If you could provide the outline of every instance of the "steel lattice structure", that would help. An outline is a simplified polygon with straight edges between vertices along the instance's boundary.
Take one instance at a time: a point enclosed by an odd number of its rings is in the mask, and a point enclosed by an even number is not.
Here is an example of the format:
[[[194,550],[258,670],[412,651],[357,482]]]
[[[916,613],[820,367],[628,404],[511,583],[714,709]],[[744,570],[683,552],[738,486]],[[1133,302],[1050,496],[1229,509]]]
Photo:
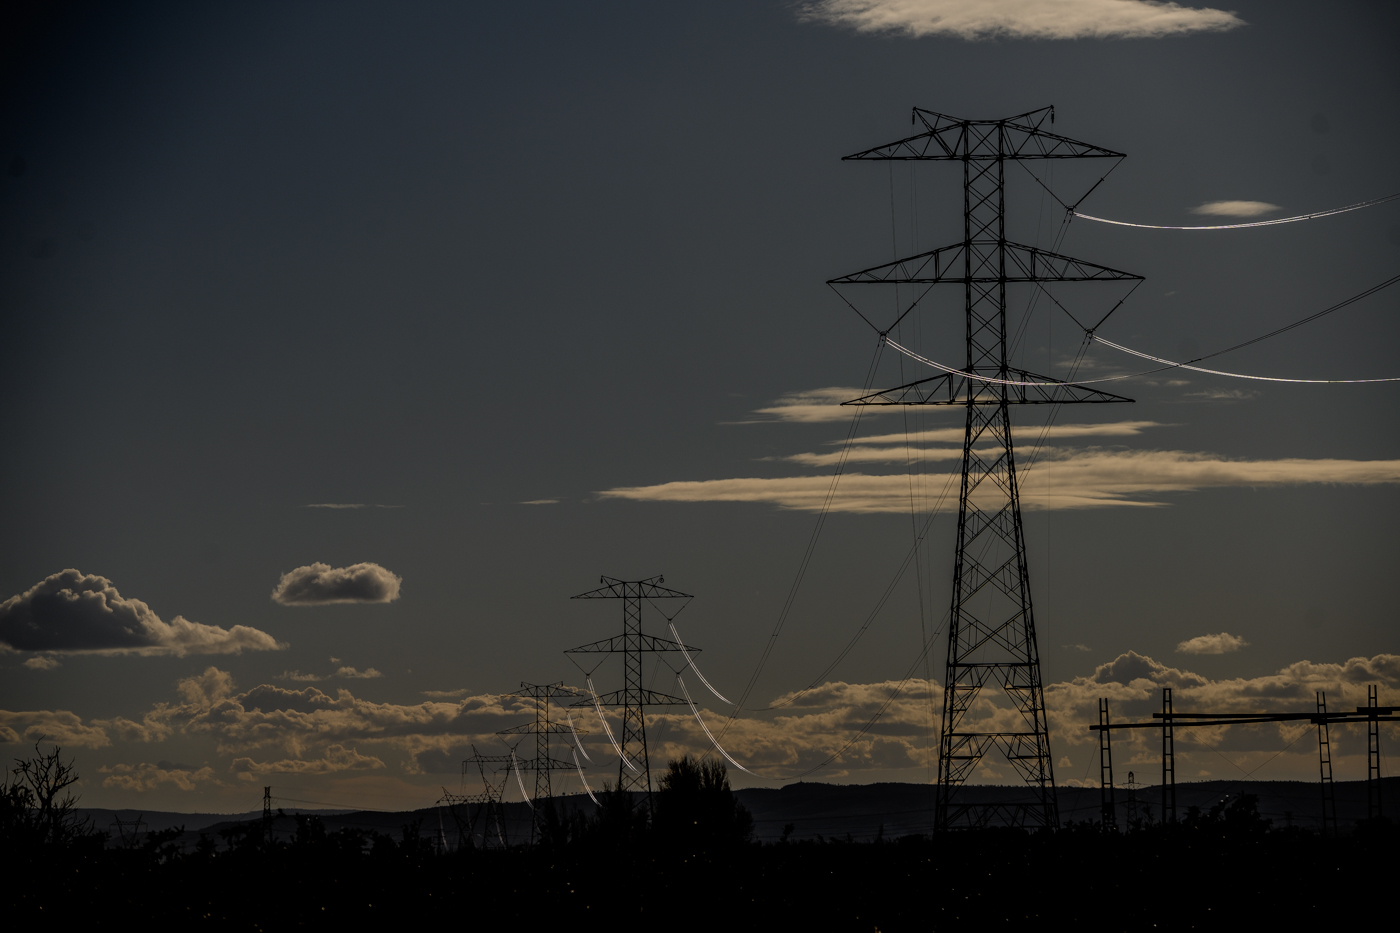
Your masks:
[[[551,775],[553,771],[574,771],[576,766],[573,762],[552,758],[550,735],[573,732],[569,725],[556,722],[550,718],[550,699],[577,699],[578,693],[565,687],[562,682],[545,685],[539,685],[522,682],[520,690],[506,695],[534,699],[535,717],[532,722],[498,731],[497,735],[534,734],[536,741],[535,757],[528,759],[516,759],[516,764],[520,769],[534,771],[532,841],[543,837],[543,826],[546,818],[545,807],[552,798]]]
[[[483,793],[471,795],[454,795],[445,793],[441,801],[448,803],[459,830],[459,837],[463,836],[474,843],[478,824],[482,823],[481,840],[483,849],[499,848],[504,849],[509,847],[503,803],[505,786],[510,774],[512,755],[481,755],[472,744],[472,755],[462,762],[462,784],[469,782],[471,773],[474,769],[483,786]],[[464,806],[469,814],[464,822],[458,813],[457,806]]]
[[[625,581],[604,576],[599,579],[603,587],[572,597],[574,599],[620,599],[623,607],[623,634],[567,650],[566,654],[618,653],[624,656],[624,688],[598,696],[600,706],[620,706],[623,713],[623,725],[618,739],[624,759],[619,763],[618,790],[643,792],[650,812],[651,787],[644,710],[648,706],[688,705],[684,699],[644,688],[642,684],[643,660],[646,653],[679,652],[683,646],[674,641],[644,634],[642,630],[642,601],[654,599],[691,598],[691,596],[662,586],[665,577],[660,575],[638,581]],[[591,697],[573,704],[578,707],[593,705]],[[627,758],[635,759],[636,771],[627,767]],[[687,651],[696,652],[698,648],[685,646]]]
[[[1132,400],[1016,369],[1007,362],[1007,285],[1017,283],[1084,282],[1139,282],[1140,276],[1008,241],[1005,234],[1005,171],[1010,160],[1123,158],[1123,154],[1048,132],[1044,124],[1053,122],[1053,107],[999,120],[966,120],[915,108],[924,133],[844,157],[848,160],[931,160],[963,163],[963,239],[959,243],[830,280],[831,286],[959,284],[965,289],[966,374],[1013,382],[1048,383],[1052,385],[1020,386],[944,374],[846,402],[858,405],[959,405],[967,407],[939,757],[936,827],[942,829],[1002,822],[1025,826],[1056,826],[1058,813],[1027,564],[1009,406],[1016,404],[1116,403]],[[958,791],[984,756],[997,747],[1035,792],[1031,804],[988,807],[958,802]],[[1002,689],[1021,714],[1021,728],[997,732],[981,731],[967,719],[974,702],[987,686]]]

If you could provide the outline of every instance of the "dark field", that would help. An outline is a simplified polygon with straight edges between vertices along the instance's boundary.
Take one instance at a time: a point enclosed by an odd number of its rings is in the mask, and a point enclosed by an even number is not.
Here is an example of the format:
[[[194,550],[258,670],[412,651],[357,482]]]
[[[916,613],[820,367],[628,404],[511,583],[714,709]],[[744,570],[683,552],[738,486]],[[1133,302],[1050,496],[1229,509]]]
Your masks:
[[[1094,822],[1076,822],[1050,834],[1001,829],[856,841],[831,837],[752,842],[752,817],[726,786],[659,791],[656,818],[650,825],[621,794],[604,797],[601,809],[553,818],[545,839],[532,847],[439,851],[437,827],[415,822],[391,832],[355,827],[336,829],[316,815],[282,816],[270,841],[260,820],[211,828],[195,846],[181,845],[178,828],[151,832],[130,848],[96,836],[51,843],[5,839],[5,917],[114,928],[136,921],[245,929],[440,923],[455,926],[502,922],[683,930],[722,927],[743,929],[928,930],[1074,924],[1103,929],[1214,929],[1263,923],[1334,922],[1377,900],[1377,885],[1393,878],[1398,835],[1388,821],[1349,823],[1339,839],[1269,821],[1248,794],[1208,810],[1193,809],[1176,825],[1147,824],[1108,832]]]

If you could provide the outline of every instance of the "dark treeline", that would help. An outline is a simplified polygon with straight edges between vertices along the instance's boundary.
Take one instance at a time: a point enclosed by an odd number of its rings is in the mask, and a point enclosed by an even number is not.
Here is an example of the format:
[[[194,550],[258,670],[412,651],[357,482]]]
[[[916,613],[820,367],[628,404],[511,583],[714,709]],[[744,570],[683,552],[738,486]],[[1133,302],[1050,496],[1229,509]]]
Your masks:
[[[1175,824],[1139,823],[1124,833],[1084,821],[1050,832],[993,829],[862,842],[836,838],[754,844],[751,818],[732,793],[723,764],[672,761],[654,796],[653,820],[631,795],[607,791],[593,815],[545,813],[546,832],[533,846],[442,852],[412,823],[393,835],[357,829],[328,830],[317,816],[295,816],[295,831],[270,838],[260,822],[228,827],[187,850],[176,845],[179,829],[151,833],[124,845],[82,824],[62,783],[75,777],[55,752],[23,764],[0,798],[6,918],[49,918],[101,927],[160,921],[255,929],[354,923],[532,921],[592,928],[646,923],[672,930],[808,926],[825,930],[930,930],[1021,925],[1028,922],[1079,923],[1113,930],[1217,928],[1242,924],[1359,918],[1376,898],[1375,884],[1392,873],[1397,835],[1387,820],[1361,825],[1341,839],[1271,824],[1247,795],[1204,812],[1194,808]]]

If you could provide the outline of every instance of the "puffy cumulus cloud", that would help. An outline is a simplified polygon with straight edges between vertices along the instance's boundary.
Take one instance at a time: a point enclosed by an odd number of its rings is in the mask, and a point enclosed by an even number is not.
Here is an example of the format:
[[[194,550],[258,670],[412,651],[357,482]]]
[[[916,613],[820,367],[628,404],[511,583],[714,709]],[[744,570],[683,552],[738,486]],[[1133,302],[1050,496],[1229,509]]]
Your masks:
[[[303,673],[298,670],[294,671],[284,671],[281,675],[276,675],[275,679],[297,682],[319,682],[326,679],[321,675],[310,673]]]
[[[215,777],[212,767],[197,767],[165,761],[155,763],[119,764],[109,767],[104,766],[97,768],[98,772],[107,775],[102,782],[102,787],[139,792],[151,791],[169,785],[177,789],[187,791],[195,790],[199,784],[224,784]]]
[[[1279,206],[1265,202],[1241,200],[1225,200],[1204,203],[1192,209],[1192,213],[1209,216],[1238,217],[1253,217],[1279,210]]]
[[[295,689],[264,683],[242,691],[234,690],[227,675],[212,668],[200,677],[181,682],[182,704],[159,704],[144,717],[146,722],[178,730],[182,735],[212,737],[220,753],[244,754],[260,747],[277,747],[300,759],[308,748],[328,744],[381,743],[413,754],[429,748],[456,748],[472,741],[495,743],[494,733],[501,728],[516,725],[533,715],[527,701],[512,697],[470,696],[455,702],[431,701],[410,705],[368,702],[343,687],[332,694],[310,686]]]
[[[335,568],[319,562],[297,568],[283,575],[272,593],[272,600],[283,605],[317,605],[351,603],[390,603],[399,597],[402,578],[376,563],[359,563],[343,568]]]
[[[0,603],[0,643],[16,650],[60,653],[131,654],[147,655],[238,654],[245,650],[278,650],[288,647],[263,631],[238,624],[229,629],[191,622],[178,615],[168,623],[160,619],[143,601],[122,597],[109,579],[68,569],[48,577],[28,590]]]
[[[1233,652],[1250,645],[1243,637],[1223,632],[1216,634],[1199,636],[1180,642],[1175,650],[1180,653],[1217,655]]]
[[[348,749],[338,744],[328,745],[324,757],[308,759],[301,758],[259,763],[248,757],[235,758],[230,769],[240,775],[252,775],[282,773],[305,774],[325,774],[345,771],[381,769],[387,766],[380,758],[360,754],[357,749]]]
[[[60,662],[56,658],[45,656],[37,656],[27,659],[23,664],[24,667],[32,670],[45,671],[54,669],[60,666]]]
[[[851,28],[858,32],[902,35],[910,37],[946,36],[969,40],[997,38],[1078,39],[1156,38],[1191,33],[1227,30],[1245,24],[1235,13],[1209,8],[1193,8],[1155,0],[814,0],[798,6],[802,19]]]
[[[1154,712],[1161,712],[1162,687],[1173,687],[1173,708],[1177,711],[1242,712],[1312,710],[1320,690],[1333,710],[1366,705],[1366,684],[1379,683],[1385,691],[1400,687],[1400,655],[1385,654],[1324,663],[1301,661],[1260,677],[1215,680],[1170,666],[1131,651],[1097,667],[1094,674],[1046,686],[1046,705],[1056,748],[1081,748],[1092,755],[1098,738],[1086,726],[1097,721],[1098,698],[1108,698],[1114,721],[1150,721]],[[1269,775],[1294,774],[1300,779],[1316,773],[1316,745],[1306,741],[1314,728],[1308,723],[1275,723],[1176,730],[1177,759],[1205,772],[1199,776],[1241,776],[1272,762]],[[1152,729],[1116,731],[1113,738],[1115,760],[1154,769],[1160,761],[1160,733]],[[1334,759],[1364,753],[1364,741],[1353,742],[1343,726],[1333,733]]]
[[[103,747],[113,740],[158,741],[178,733],[184,740],[209,739],[219,754],[234,757],[232,771],[241,782],[269,773],[325,774],[385,769],[388,753],[396,753],[408,774],[456,773],[473,744],[484,751],[500,748],[497,730],[530,721],[534,713],[526,699],[487,695],[412,704],[371,703],[342,688],[332,693],[309,686],[294,689],[265,683],[240,691],[227,673],[212,667],[177,684],[178,702],[157,704],[139,723],[123,719],[83,721],[71,712],[0,713],[0,741],[33,741],[42,734],[61,745]],[[903,682],[851,683],[835,681],[775,698],[772,710],[726,723],[727,711],[699,706],[700,715],[738,762],[768,779],[794,780],[820,766],[821,779],[916,770],[925,774],[935,759],[943,695],[938,682],[915,677]],[[1385,654],[1333,663],[1300,661],[1266,676],[1215,680],[1130,651],[1097,666],[1091,674],[1046,686],[1046,706],[1056,755],[1093,756],[1098,698],[1108,697],[1115,720],[1148,721],[1161,705],[1161,687],[1172,686],[1177,711],[1310,710],[1316,691],[1324,691],[1333,710],[1366,704],[1366,684],[1379,682],[1387,692],[1400,687],[1400,655]],[[1273,760],[1268,776],[1313,774],[1315,747],[1304,742],[1309,723],[1178,730],[1178,755],[1184,769],[1239,768],[1238,774]],[[712,746],[701,726],[685,707],[647,716],[653,761],[708,751]],[[107,786],[137,789],[209,779],[200,768],[162,764],[112,767]],[[965,724],[982,732],[1021,732],[1021,714],[990,688],[973,700]],[[592,708],[572,710],[571,717],[592,760],[584,766],[611,775],[617,760]],[[1150,770],[1161,752],[1153,729],[1114,734],[1115,760]],[[992,751],[977,770],[974,780],[1016,781],[1016,772]],[[1344,726],[1334,737],[1337,760],[1364,753],[1364,742],[1349,750]],[[617,710],[604,709],[616,735],[620,727]],[[282,754],[255,753],[259,749],[280,749]]]
[[[1173,451],[1070,450],[1045,448],[1034,470],[1022,473],[1021,494],[1023,508],[1042,510],[1164,506],[1160,495],[1226,487],[1266,488],[1314,483],[1367,485],[1400,483],[1400,460],[1361,461],[1328,459],[1232,460],[1210,454]],[[832,483],[830,475],[678,481],[649,486],[619,487],[598,492],[601,497],[641,501],[762,503],[792,510],[820,511],[826,506]],[[859,513],[907,513],[910,507],[908,474],[876,475],[853,472],[842,475],[829,506],[832,511]],[[955,479],[950,474],[926,473],[920,478],[923,488],[937,491]],[[957,497],[948,495],[938,500],[925,499],[922,508],[957,509]],[[973,492],[973,504],[995,505]],[[998,495],[989,483],[984,496]]]
[[[200,674],[182,679],[177,682],[177,691],[184,703],[200,708],[208,708],[234,693],[236,686],[231,674],[211,665]]]
[[[0,739],[8,743],[23,742],[30,744],[40,741],[50,742],[61,747],[101,748],[112,744],[106,730],[97,723],[84,723],[81,717],[70,711],[63,710],[15,711],[0,710]]]

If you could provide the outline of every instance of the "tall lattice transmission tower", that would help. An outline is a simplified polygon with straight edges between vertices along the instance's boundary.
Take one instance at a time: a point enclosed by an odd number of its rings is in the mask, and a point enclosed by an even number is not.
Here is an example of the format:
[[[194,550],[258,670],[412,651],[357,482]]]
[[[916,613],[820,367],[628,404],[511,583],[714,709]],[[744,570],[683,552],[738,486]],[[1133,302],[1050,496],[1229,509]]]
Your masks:
[[[685,699],[643,688],[643,662],[647,654],[681,652],[682,646],[676,641],[645,634],[642,630],[642,603],[661,599],[688,599],[692,596],[662,586],[665,577],[657,576],[637,581],[626,581],[603,576],[600,580],[602,587],[571,597],[575,599],[616,599],[621,601],[623,613],[623,634],[567,650],[566,655],[623,654],[624,685],[621,690],[588,697],[573,705],[582,707],[597,704],[600,714],[603,707],[622,707],[623,717],[620,735],[615,739],[620,755],[618,789],[642,794],[650,812],[651,786],[644,711],[647,706],[687,705]],[[685,645],[692,654],[700,649]],[[584,668],[590,679],[592,670]]]
[[[577,693],[565,687],[562,682],[540,685],[521,682],[521,689],[507,696],[533,699],[535,716],[532,722],[499,731],[497,735],[532,734],[536,737],[534,758],[516,759],[512,763],[521,770],[534,771],[533,792],[532,841],[543,838],[544,828],[547,817],[546,809],[552,799],[551,772],[556,771],[574,771],[576,763],[551,757],[551,734],[577,732],[569,724],[555,721],[551,718],[550,708],[552,699],[577,699]]]
[[[856,405],[958,405],[966,408],[939,760],[935,825],[943,829],[997,822],[1030,827],[1057,825],[1058,815],[1023,529],[1010,414],[1012,405],[1128,402],[1132,400],[1011,367],[1008,358],[1007,285],[1066,282],[1141,281],[1139,276],[1009,241],[1005,232],[1007,163],[1033,160],[1122,159],[1123,154],[1048,132],[1053,107],[998,120],[966,120],[916,108],[913,114],[924,130],[916,135],[845,157],[849,160],[949,161],[963,164],[963,237],[956,243],[831,280],[831,286],[906,286],[961,285],[965,291],[965,367],[847,402]],[[1034,791],[1027,802],[973,805],[960,790],[984,756],[997,748]],[[1018,726],[988,732],[968,715],[975,701],[989,688],[1002,690],[1021,715]]]

